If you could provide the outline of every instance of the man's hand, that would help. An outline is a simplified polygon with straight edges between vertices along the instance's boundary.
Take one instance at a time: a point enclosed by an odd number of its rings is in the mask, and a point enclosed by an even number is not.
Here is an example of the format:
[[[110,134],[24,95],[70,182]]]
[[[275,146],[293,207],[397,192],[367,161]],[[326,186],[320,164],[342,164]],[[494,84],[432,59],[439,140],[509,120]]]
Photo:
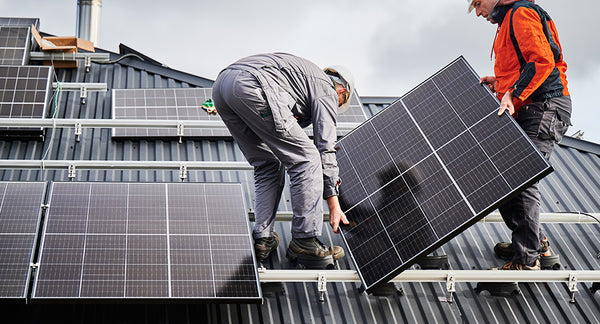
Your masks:
[[[485,76],[480,78],[480,84],[485,84],[494,94],[496,91],[496,83],[497,85],[496,78],[493,76]]]
[[[339,233],[339,228],[340,220],[344,224],[348,225],[349,223],[339,204],[338,196],[332,196],[327,198],[328,208],[329,206],[330,224],[334,233]]]
[[[508,90],[504,95],[501,101],[500,110],[499,108],[498,115],[500,116],[506,111],[508,111],[510,115],[514,114],[515,109],[514,106],[513,102],[512,93]]]

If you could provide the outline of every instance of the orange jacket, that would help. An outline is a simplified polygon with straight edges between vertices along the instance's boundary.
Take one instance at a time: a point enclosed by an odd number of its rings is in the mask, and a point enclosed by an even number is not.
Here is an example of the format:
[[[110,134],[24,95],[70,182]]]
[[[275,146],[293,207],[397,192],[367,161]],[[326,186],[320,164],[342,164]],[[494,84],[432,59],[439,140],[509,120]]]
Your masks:
[[[494,43],[496,87],[497,95],[500,101],[506,91],[512,91],[516,111],[527,102],[543,100],[549,98],[569,95],[567,86],[566,73],[567,65],[562,56],[562,51],[555,25],[549,15],[540,7],[531,2],[521,1],[510,5],[497,7],[494,11],[493,18],[498,24],[498,33]]]

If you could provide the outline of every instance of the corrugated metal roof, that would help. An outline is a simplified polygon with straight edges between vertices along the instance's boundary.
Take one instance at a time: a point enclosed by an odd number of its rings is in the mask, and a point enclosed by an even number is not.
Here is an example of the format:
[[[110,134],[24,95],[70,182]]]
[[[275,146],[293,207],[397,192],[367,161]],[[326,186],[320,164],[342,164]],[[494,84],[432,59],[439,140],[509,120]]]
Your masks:
[[[600,293],[592,294],[589,284],[580,284],[575,304],[569,303],[570,295],[566,283],[520,284],[521,294],[506,298],[475,294],[473,283],[458,283],[454,303],[446,303],[447,291],[444,283],[407,283],[395,284],[404,294],[381,298],[360,293],[356,283],[329,283],[325,303],[318,302],[319,295],[316,283],[285,283],[284,292],[265,298],[263,305],[203,305],[189,304],[165,305],[1,305],[0,310],[23,319],[24,323],[52,322],[95,323],[166,323],[266,323],[477,323],[550,322],[600,323]],[[2,159],[101,160],[244,161],[243,155],[232,140],[200,140],[184,139],[180,145],[177,140],[111,140],[109,129],[84,129],[79,143],[72,129],[47,129],[45,141],[0,141],[0,155]],[[557,148],[551,161],[557,170],[543,181],[543,211],[580,211],[597,213],[599,209],[600,150],[597,144],[570,139]],[[82,67],[71,70],[57,70],[58,80],[65,82],[108,82],[108,88],[206,87],[211,85],[209,80],[169,69],[156,63],[130,56],[111,64],[92,64],[91,72],[86,74]],[[492,248],[495,241],[508,239],[511,235],[502,223],[478,223],[440,248],[436,253],[448,255],[451,269],[485,269],[502,263],[493,256]],[[581,270],[600,269],[598,257],[600,224],[544,224],[544,228],[552,242],[552,249],[559,254],[564,268]],[[90,94],[86,105],[81,105],[78,93],[63,92],[58,99],[58,118],[110,118],[111,92]],[[75,181],[109,181],[172,182],[179,181],[179,172],[146,170],[134,171],[80,171]],[[241,182],[246,190],[247,202],[251,208],[253,196],[253,177],[251,172],[189,171],[187,182]],[[67,171],[37,170],[1,170],[0,179],[16,181],[68,181]],[[290,237],[290,223],[278,222],[276,228],[281,237],[281,243],[270,265],[274,270],[292,267],[285,258],[285,250]],[[390,103],[394,98],[362,97],[367,116],[372,116]],[[325,225],[323,238],[326,242],[343,246],[342,240]],[[339,262],[339,269],[354,269],[350,258],[346,257]],[[286,190],[279,210],[289,210],[289,194]],[[110,59],[117,60],[120,55],[112,54]]]

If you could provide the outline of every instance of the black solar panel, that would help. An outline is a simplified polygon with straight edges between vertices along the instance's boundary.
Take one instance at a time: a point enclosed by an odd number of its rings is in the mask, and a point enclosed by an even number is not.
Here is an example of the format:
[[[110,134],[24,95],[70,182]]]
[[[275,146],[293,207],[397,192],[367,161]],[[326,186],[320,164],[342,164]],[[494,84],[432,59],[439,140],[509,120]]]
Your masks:
[[[113,119],[167,120],[199,120],[220,121],[218,114],[209,114],[201,105],[212,97],[212,88],[171,88],[169,89],[113,89]],[[126,138],[139,137],[177,137],[177,128],[168,129],[152,128],[113,128],[113,137],[122,137]],[[345,113],[338,116],[337,122],[359,123],[367,120],[358,96],[355,91],[351,98],[351,105]],[[185,129],[184,136],[189,137],[231,137],[229,131],[223,127],[213,129]],[[312,136],[312,127],[305,128],[308,134]],[[338,130],[338,136],[344,135],[347,131]]]
[[[49,101],[52,76],[52,67],[46,66],[0,66],[0,117],[21,118],[42,118],[45,116],[46,106]]]
[[[240,184],[163,183],[65,183],[52,183],[48,212],[44,227],[39,264],[32,296],[33,300],[88,300],[92,301],[113,300],[191,300],[215,303],[228,302],[261,302],[261,296],[253,252],[249,226]]]
[[[417,258],[431,252],[495,209],[513,195],[552,171],[551,167],[509,115],[497,116],[499,102],[485,87],[479,84],[479,78],[464,58],[460,57],[339,141],[338,161],[342,180],[340,187],[341,206],[352,224],[342,227],[342,233],[366,289],[385,282],[412,265]]]
[[[45,192],[45,182],[0,182],[0,300],[20,299],[25,300],[28,290],[34,252],[41,214],[41,210]]]
[[[26,65],[28,62],[31,35],[30,37],[30,27],[20,27],[0,26],[0,65]]]

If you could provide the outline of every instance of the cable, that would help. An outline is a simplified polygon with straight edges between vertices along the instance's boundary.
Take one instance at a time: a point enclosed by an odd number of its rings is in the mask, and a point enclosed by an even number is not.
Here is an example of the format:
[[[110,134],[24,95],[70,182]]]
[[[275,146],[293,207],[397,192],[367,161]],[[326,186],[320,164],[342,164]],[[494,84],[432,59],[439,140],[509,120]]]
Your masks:
[[[54,80],[55,79],[57,83],[57,88],[55,93],[50,102],[51,107],[54,101],[54,110],[51,117],[54,121],[58,111],[58,98],[60,91],[60,83],[55,69],[53,69]],[[44,164],[43,162],[48,154],[53,145],[54,139],[54,135],[56,127],[55,123],[53,123],[50,142],[46,150],[41,158],[42,163],[40,165],[40,177],[43,173],[44,175],[43,181],[46,181],[45,175],[43,171],[44,171]],[[51,60],[52,66],[54,66],[54,62],[55,61]]]
[[[598,222],[599,223],[600,223],[600,219],[599,219],[593,215],[588,213],[577,211],[565,211],[563,212],[557,212],[555,213],[564,214],[575,214],[587,216],[592,218]]]
[[[99,64],[112,64],[116,63],[125,58],[130,57],[135,57],[142,61],[146,61],[143,58],[136,54],[130,53],[122,56],[115,60],[111,61],[100,61],[90,60],[93,62]]]

